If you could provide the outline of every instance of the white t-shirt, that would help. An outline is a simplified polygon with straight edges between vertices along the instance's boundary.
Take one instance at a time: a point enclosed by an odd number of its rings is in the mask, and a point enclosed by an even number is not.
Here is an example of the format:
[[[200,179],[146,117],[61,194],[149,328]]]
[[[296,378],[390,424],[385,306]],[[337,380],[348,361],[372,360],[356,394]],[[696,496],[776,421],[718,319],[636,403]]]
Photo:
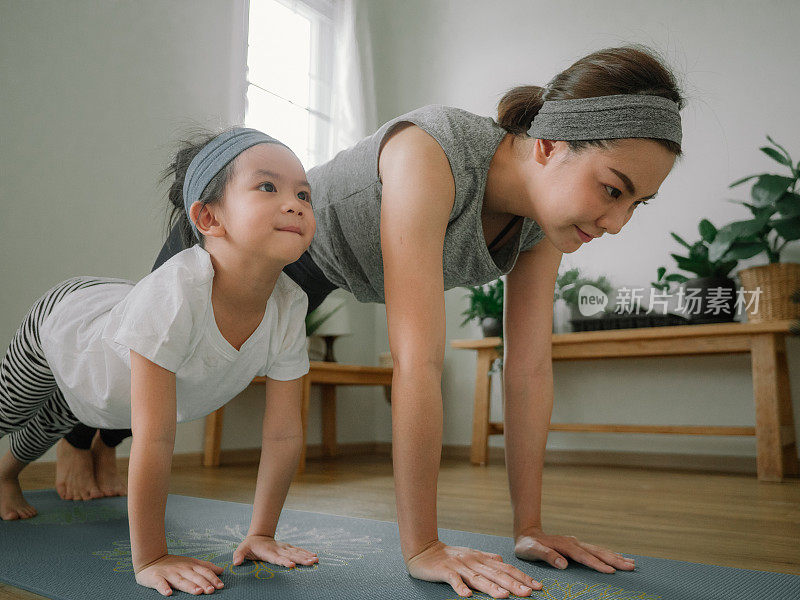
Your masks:
[[[87,426],[118,429],[131,427],[130,349],[176,374],[177,422],[184,422],[205,416],[221,407],[246,387],[257,374],[278,380],[290,380],[303,376],[309,369],[304,323],[308,299],[300,287],[282,271],[268,300],[262,323],[237,351],[223,336],[216,325],[211,299],[213,268],[209,253],[196,245],[179,253],[137,283],[117,279],[73,292],[60,301],[43,323],[40,332],[42,348],[58,385],[75,416]]]

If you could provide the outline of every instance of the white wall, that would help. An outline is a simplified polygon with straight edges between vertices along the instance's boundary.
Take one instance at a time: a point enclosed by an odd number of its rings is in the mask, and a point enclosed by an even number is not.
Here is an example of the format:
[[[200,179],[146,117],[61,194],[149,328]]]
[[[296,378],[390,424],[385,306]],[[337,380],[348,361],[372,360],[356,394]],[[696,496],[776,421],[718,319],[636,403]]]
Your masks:
[[[669,231],[697,240],[697,224],[704,216],[718,225],[750,216],[746,208],[724,202],[726,198],[747,199],[746,186],[729,191],[728,184],[740,177],[779,166],[758,151],[768,133],[800,160],[800,125],[796,107],[800,81],[795,75],[800,4],[792,1],[663,3],[651,0],[637,1],[578,2],[446,0],[369,1],[379,118],[381,122],[425,104],[441,103],[496,117],[496,103],[507,89],[518,84],[544,84],[579,58],[598,49],[632,42],[645,43],[664,53],[681,80],[689,102],[683,116],[685,156],[664,183],[657,199],[637,213],[621,234],[600,239],[563,259],[563,266],[577,266],[594,275],[607,274],[615,285],[648,287],[659,265],[675,266],[669,253],[679,251]],[[750,425],[754,424],[750,362],[742,355],[684,358],[589,361],[554,364],[555,404],[553,420],[617,423]],[[755,455],[755,439],[551,433],[549,448]],[[445,444],[469,444],[474,380],[474,353],[449,349],[444,356]],[[448,339],[481,336],[476,326],[458,328],[466,303],[462,289],[446,292]],[[788,342],[796,421],[800,425],[800,344],[792,338]],[[376,313],[377,351],[388,347],[383,306]],[[391,439],[387,414],[376,415],[377,436],[383,440]],[[800,261],[800,243],[785,254],[784,260]],[[762,256],[741,264],[749,267],[766,261]],[[499,403],[495,394],[495,419],[500,419]],[[502,438],[492,438],[492,445],[502,445]]]

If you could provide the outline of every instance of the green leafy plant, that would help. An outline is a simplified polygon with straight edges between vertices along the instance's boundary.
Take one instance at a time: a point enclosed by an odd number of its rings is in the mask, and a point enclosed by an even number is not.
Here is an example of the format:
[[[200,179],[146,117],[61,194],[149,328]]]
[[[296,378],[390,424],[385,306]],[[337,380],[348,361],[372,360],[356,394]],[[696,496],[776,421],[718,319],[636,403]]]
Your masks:
[[[734,258],[712,260],[710,253],[710,248],[719,234],[719,230],[707,219],[702,219],[698,225],[700,236],[699,240],[690,244],[677,234],[671,231],[671,235],[677,242],[688,250],[688,256],[682,256],[674,253],[670,254],[675,260],[679,269],[692,273],[699,277],[727,277],[738,263],[738,259]],[[672,283],[684,283],[689,280],[686,276],[676,273],[665,275],[667,269],[662,266],[657,269],[657,280],[650,285],[663,292],[667,291]]]
[[[469,290],[468,302],[469,300],[469,307],[461,313],[465,318],[460,325],[463,326],[471,320],[475,320],[479,322],[483,319],[489,317],[501,320],[503,315],[504,282],[500,278],[484,285],[476,286],[464,286],[464,289]]]
[[[652,287],[662,292],[668,292],[673,283],[683,283],[689,279],[684,276],[676,273],[669,274],[665,276],[667,268],[661,265],[657,270],[657,280],[650,283]]]
[[[565,299],[563,296],[563,292],[566,288],[568,290],[572,288],[580,276],[580,270],[577,268],[573,268],[558,274],[554,291],[554,301],[561,299]]]
[[[591,285],[601,290],[607,295],[611,293],[613,287],[606,276],[601,276],[595,279],[581,275],[580,268],[572,268],[557,276],[554,294],[554,300],[563,299],[570,306],[577,307],[579,302],[579,294],[580,288],[584,285]]]
[[[768,156],[789,169],[790,176],[767,174],[752,175],[736,181],[728,186],[732,188],[752,179],[756,179],[751,188],[751,202],[731,201],[746,206],[753,215],[752,219],[733,222],[720,229],[709,247],[709,258],[714,261],[726,261],[736,259],[748,259],[765,251],[770,263],[780,263],[780,253],[789,242],[800,239],[800,195],[796,191],[798,179],[800,179],[800,161],[795,166],[788,152],[768,136],[768,140],[775,148],[766,146],[759,149]]]
[[[345,304],[342,302],[330,310],[324,311],[320,305],[308,314],[305,319],[306,335],[309,336],[313,335],[316,330],[327,320]]]

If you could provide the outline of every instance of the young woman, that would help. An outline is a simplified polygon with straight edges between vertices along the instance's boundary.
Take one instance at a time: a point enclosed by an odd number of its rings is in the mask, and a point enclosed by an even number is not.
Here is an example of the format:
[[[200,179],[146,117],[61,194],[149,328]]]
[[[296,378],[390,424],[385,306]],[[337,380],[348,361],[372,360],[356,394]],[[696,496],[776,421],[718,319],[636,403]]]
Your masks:
[[[351,291],[361,302],[385,302],[394,371],[392,391],[393,454],[401,548],[410,574],[421,579],[448,582],[458,594],[469,595],[469,587],[499,597],[530,594],[539,584],[498,557],[474,549],[450,547],[437,540],[436,489],[443,421],[440,386],[445,342],[445,289],[485,283],[507,273],[504,323],[505,449],[514,519],[515,554],[522,559],[543,560],[562,569],[570,559],[606,573],[634,568],[633,560],[573,537],[546,533],[541,518],[541,475],[553,397],[551,353],[552,297],[561,256],[606,233],[618,234],[638,207],[654,196],[680,154],[682,96],[669,69],[646,48],[630,46],[593,52],[554,77],[545,87],[525,86],[512,89],[499,102],[497,121],[453,108],[429,105],[391,120],[374,134],[309,172],[318,230],[307,254],[284,270],[308,293],[310,311],[337,287]],[[182,248],[188,233],[174,228],[157,264]]]

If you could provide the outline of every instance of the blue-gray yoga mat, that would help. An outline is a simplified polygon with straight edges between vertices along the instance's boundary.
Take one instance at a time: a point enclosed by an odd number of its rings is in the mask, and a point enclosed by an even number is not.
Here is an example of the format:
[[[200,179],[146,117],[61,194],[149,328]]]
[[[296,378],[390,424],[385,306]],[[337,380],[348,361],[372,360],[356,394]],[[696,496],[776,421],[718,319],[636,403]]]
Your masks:
[[[459,598],[448,585],[415,580],[407,575],[400,555],[397,527],[394,523],[288,510],[281,515],[277,538],[319,554],[319,565],[290,569],[251,560],[238,567],[231,566],[232,554],[248,529],[252,506],[170,494],[167,505],[166,526],[169,552],[199,558],[224,566],[225,588],[213,593],[214,597],[233,599],[317,600],[414,599],[445,600]],[[40,514],[32,519],[0,522],[0,581],[56,599],[157,598],[159,592],[136,585],[132,570],[125,498],[104,498],[86,502],[61,500],[52,489],[25,493]],[[531,563],[515,559],[510,538],[440,529],[440,538],[448,544],[468,546],[494,552],[546,585],[543,591],[532,593],[532,598],[552,600],[715,600],[800,599],[800,577],[636,556],[636,570],[607,575],[574,564],[563,572],[539,562]],[[477,592],[473,598],[490,598]],[[174,595],[191,596],[175,590]]]

